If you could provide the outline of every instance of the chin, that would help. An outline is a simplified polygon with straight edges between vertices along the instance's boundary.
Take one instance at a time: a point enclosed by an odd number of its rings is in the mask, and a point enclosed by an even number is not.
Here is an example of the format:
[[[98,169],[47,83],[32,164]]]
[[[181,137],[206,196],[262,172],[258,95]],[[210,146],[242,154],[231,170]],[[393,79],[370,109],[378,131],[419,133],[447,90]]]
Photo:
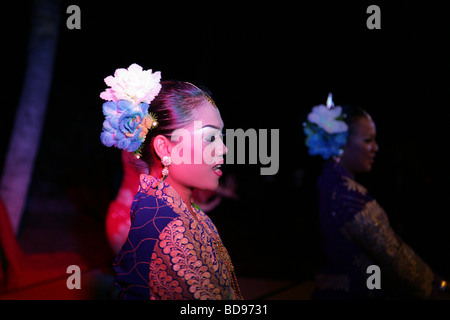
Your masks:
[[[219,180],[217,179],[208,181],[203,181],[196,186],[197,189],[205,190],[210,191],[214,191],[218,188],[219,184]]]
[[[206,190],[210,191],[216,191],[219,185],[219,181],[217,178],[217,180],[211,183],[211,187]]]

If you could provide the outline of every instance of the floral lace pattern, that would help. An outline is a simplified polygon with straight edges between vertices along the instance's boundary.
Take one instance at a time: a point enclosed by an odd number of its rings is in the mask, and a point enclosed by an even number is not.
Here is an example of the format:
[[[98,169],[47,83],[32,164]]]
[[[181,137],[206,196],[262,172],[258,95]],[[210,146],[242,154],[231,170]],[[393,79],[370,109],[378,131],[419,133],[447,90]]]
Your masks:
[[[324,265],[319,268],[317,276],[317,288],[316,295],[320,298],[348,298],[352,299],[369,298],[403,297],[428,298],[432,294],[435,275],[428,265],[398,236],[392,228],[386,212],[371,196],[366,188],[354,180],[343,167],[338,164],[330,162],[325,165],[319,180],[320,200],[320,215],[321,233],[323,237],[323,246],[326,256]],[[381,290],[368,290],[366,283],[368,276],[366,270],[369,265],[379,265],[382,275],[382,280]]]
[[[132,247],[126,261],[122,259],[117,260],[118,269],[122,266],[127,266],[119,275],[120,282],[128,283],[122,289],[123,296],[128,294],[129,289],[139,291],[140,298],[146,298],[155,300],[180,299],[196,299],[203,300],[236,299],[237,297],[230,283],[230,271],[214,250],[213,239],[198,221],[192,217],[186,205],[178,194],[167,183],[163,182],[158,185],[159,180],[146,174],[141,175],[140,186],[136,202],[132,208],[132,224],[127,247]],[[200,210],[194,209],[203,222],[207,224],[214,236],[220,239],[218,232],[211,220]],[[135,278],[128,279],[129,275],[134,276],[139,269],[138,284],[133,283]],[[142,247],[142,243],[146,244],[149,239],[153,241],[150,246]],[[143,215],[150,215],[154,219],[143,218]],[[157,202],[150,206],[148,200]],[[134,237],[138,233],[146,235]],[[135,259],[137,253],[140,258]]]
[[[375,200],[370,200],[360,212],[356,214],[353,220],[346,223],[345,228],[352,237],[374,256],[377,262],[385,274],[392,274],[400,278],[401,281],[410,288],[412,293],[419,298],[426,298],[431,294],[434,275],[432,271],[410,247],[397,236],[390,226],[387,216],[383,209]]]

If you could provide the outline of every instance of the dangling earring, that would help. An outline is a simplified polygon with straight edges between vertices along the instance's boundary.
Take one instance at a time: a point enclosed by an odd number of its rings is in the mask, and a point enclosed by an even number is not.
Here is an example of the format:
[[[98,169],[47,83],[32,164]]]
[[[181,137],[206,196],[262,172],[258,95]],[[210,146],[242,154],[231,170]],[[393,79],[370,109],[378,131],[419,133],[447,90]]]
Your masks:
[[[340,162],[341,160],[341,158],[344,152],[342,148],[341,149],[340,148],[337,156],[333,156],[333,159],[336,164]]]
[[[169,156],[165,156],[161,159],[161,163],[164,167],[162,171],[162,177],[159,182],[158,182],[154,188],[155,189],[157,189],[159,187],[160,183],[164,181],[167,176],[169,175],[169,171],[168,167],[171,165],[172,161],[171,157]]]
[[[160,180],[164,180],[169,174],[169,170],[168,167],[171,165],[172,161],[171,157],[169,156],[164,156],[161,161],[161,163],[164,167],[162,171],[162,179]]]

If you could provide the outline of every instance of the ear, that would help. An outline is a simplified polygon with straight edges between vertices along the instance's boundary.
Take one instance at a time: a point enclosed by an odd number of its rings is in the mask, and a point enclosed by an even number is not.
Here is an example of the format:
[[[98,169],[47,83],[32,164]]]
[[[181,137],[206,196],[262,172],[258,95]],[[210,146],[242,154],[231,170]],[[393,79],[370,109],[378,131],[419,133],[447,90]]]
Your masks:
[[[153,140],[153,147],[157,156],[161,159],[165,156],[170,156],[171,154],[172,149],[172,145],[168,138],[163,135],[157,135]]]

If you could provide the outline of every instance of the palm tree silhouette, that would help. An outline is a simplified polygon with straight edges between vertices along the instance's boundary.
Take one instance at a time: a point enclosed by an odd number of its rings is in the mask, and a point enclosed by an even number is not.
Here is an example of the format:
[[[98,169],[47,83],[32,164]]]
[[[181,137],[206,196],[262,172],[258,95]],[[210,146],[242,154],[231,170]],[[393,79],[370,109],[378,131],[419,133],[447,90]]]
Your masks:
[[[23,86],[7,151],[0,186],[0,195],[6,207],[13,230],[17,235],[26,201],[28,190],[32,175],[35,159],[39,148],[39,144],[47,107],[47,102],[51,86],[55,51],[57,42],[60,10],[59,12],[60,0],[35,0],[32,7],[31,26],[28,48],[27,64]]]

